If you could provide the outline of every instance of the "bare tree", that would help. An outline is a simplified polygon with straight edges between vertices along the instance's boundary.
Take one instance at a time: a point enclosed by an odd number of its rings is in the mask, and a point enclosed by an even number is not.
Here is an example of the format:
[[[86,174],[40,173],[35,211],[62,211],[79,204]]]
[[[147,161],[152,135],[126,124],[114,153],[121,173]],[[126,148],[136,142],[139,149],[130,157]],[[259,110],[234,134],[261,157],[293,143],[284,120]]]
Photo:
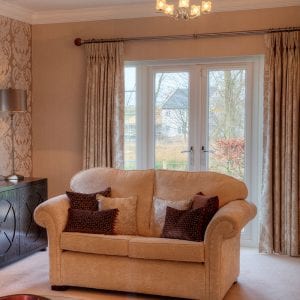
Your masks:
[[[210,148],[215,153],[210,156],[210,167],[218,171],[243,179],[244,175],[244,165],[245,143],[244,137],[245,125],[245,70],[226,70],[224,71],[217,71],[211,72],[209,78],[210,82],[209,109],[210,117],[209,132]]]

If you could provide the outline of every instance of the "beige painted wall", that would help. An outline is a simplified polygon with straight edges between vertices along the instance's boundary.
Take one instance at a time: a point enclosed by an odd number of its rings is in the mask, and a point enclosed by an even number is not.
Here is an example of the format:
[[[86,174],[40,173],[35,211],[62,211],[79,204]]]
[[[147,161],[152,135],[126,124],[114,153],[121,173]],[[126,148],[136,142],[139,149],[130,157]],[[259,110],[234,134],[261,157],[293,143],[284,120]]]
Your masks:
[[[83,47],[75,47],[72,40],[77,37],[86,38],[106,38],[136,36],[179,34],[228,31],[300,26],[300,7],[292,7],[288,8],[237,12],[217,13],[203,16],[197,20],[187,22],[183,21],[177,21],[164,17],[124,20],[120,20],[44,25],[33,25],[33,39],[33,170],[34,176],[41,176],[49,178],[49,196],[62,193],[67,189],[71,176],[81,169],[84,100],[85,88],[85,61]],[[249,36],[247,37],[216,38],[194,41],[132,42],[126,44],[125,53],[127,60],[167,59],[225,56],[255,55],[264,53],[264,43],[263,36]]]

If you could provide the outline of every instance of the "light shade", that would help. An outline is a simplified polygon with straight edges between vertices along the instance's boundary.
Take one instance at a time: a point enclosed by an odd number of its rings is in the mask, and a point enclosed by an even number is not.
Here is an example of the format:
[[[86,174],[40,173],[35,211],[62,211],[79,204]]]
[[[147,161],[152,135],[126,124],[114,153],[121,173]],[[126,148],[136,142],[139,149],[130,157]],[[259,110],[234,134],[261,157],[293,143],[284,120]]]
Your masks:
[[[179,0],[179,5],[177,5],[181,8],[188,8],[189,6],[189,0]]]
[[[156,3],[156,10],[161,11],[163,11],[165,8],[166,4],[166,0],[157,0]]]
[[[212,2],[210,1],[202,1],[202,12],[205,13],[210,13],[212,8]]]
[[[22,112],[27,111],[27,95],[26,90],[14,89],[8,88],[10,89],[4,89],[0,90],[0,111],[5,112]]]

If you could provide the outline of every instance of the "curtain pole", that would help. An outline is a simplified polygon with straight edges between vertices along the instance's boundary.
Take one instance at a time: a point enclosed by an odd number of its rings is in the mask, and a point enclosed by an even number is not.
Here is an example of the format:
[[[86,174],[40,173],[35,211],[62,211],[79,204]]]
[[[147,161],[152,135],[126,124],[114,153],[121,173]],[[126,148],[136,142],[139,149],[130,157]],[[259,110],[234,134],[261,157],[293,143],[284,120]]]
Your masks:
[[[86,39],[86,40],[79,38],[74,39],[74,43],[76,46],[80,46],[84,44],[98,43],[113,42],[120,42],[145,41],[168,40],[183,40],[208,38],[227,37],[241,36],[258,35],[263,35],[269,33],[281,32],[285,32],[300,31],[300,27],[292,27],[288,28],[266,29],[253,30],[243,31],[219,32],[211,33],[206,33],[183,35],[156,36],[152,36],[130,37],[125,38],[103,39]]]

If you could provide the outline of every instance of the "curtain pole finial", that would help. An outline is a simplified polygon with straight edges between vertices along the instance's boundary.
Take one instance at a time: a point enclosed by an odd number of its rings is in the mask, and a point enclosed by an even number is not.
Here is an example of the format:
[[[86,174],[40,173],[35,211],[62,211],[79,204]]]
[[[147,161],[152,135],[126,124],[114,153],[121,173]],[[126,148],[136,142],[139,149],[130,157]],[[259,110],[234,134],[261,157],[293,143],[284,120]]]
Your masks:
[[[82,39],[81,38],[77,38],[74,40],[74,44],[77,46],[81,46],[82,44]]]

